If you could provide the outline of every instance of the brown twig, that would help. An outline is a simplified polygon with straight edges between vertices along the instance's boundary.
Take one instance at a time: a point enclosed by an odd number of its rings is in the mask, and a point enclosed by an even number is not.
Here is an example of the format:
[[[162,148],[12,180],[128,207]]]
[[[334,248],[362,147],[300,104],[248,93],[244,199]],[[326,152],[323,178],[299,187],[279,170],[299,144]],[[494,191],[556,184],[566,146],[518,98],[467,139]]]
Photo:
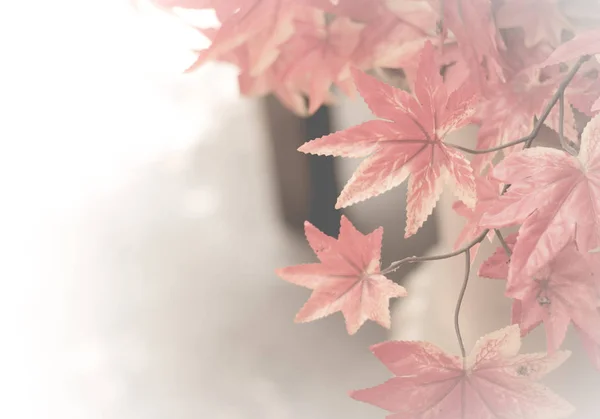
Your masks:
[[[503,236],[499,230],[498,229],[494,229],[495,233],[496,236],[499,240],[509,259],[512,255],[512,252],[510,248],[506,242]]]
[[[559,102],[559,130],[558,132],[560,144],[563,149],[571,155],[576,156],[578,152],[570,143],[564,136],[564,119],[565,109],[564,96],[564,92],[560,95]]]
[[[464,253],[465,255],[465,271],[464,278],[463,282],[455,308],[454,319],[454,324],[457,337],[459,343],[460,349],[464,364],[466,356],[466,352],[463,340],[460,329],[459,321],[459,317],[462,305],[463,300],[465,295],[470,275],[471,262],[469,253],[468,251]]]
[[[398,261],[392,262],[388,267],[381,271],[382,276],[393,272],[400,268],[403,265],[407,263],[413,263],[420,262],[441,260],[448,259],[469,251],[473,247],[479,243],[484,239],[486,235],[489,230],[486,231],[470,242],[466,245],[455,251],[448,253],[439,255],[429,256],[424,256],[420,257],[414,256],[408,257]]]

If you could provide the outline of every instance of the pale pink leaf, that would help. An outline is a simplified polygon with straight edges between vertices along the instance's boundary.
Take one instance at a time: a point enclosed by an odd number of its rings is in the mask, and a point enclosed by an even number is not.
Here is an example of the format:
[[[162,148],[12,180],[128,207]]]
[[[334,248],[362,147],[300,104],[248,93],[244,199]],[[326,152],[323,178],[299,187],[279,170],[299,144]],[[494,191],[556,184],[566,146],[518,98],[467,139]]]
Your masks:
[[[337,240],[324,234],[309,223],[305,223],[305,232],[310,245],[322,263],[298,265],[276,270],[277,274],[284,280],[313,290],[312,295],[296,316],[296,322],[309,322],[341,311],[345,318],[348,334],[354,334],[369,318],[386,328],[390,328],[389,299],[405,296],[406,290],[388,279],[380,273],[380,254],[383,229],[379,228],[370,234],[364,235],[357,230],[346,217],[342,216],[339,238]]]
[[[427,342],[386,342],[372,347],[374,354],[394,373],[395,377],[376,387],[352,392],[351,397],[357,400],[375,405],[391,412],[390,419],[447,419],[452,418],[475,419],[495,419],[499,418],[524,419],[564,419],[573,413],[574,408],[567,402],[536,381],[568,359],[570,352],[558,352],[553,355],[541,354],[519,355],[520,343],[520,332],[518,326],[510,326],[481,338],[465,362],[458,357],[447,354],[439,348]]]
[[[548,66],[577,59],[584,55],[589,55],[600,54],[600,29],[594,29],[577,35],[569,41],[557,47],[555,51],[547,58],[541,66]]]
[[[548,42],[552,45],[557,46],[560,42],[563,29],[571,29],[571,25],[561,11],[557,1],[553,0],[504,0],[496,13],[496,22],[499,28],[514,28],[518,27],[525,31],[525,45],[531,47],[542,42]]]
[[[399,185],[411,176],[407,199],[408,203],[406,237],[415,233],[431,213],[441,193],[445,181],[453,185],[456,196],[469,207],[474,207],[476,200],[474,176],[469,162],[461,153],[445,145],[443,140],[450,131],[471,122],[474,112],[475,100],[473,91],[467,90],[448,96],[439,73],[431,43],[427,43],[422,52],[419,65],[422,82],[414,97],[405,92],[390,86],[357,70],[352,71],[358,90],[374,113],[390,122],[374,121],[312,141],[301,147],[300,151],[315,154],[358,157],[369,154],[355,172],[341,193],[336,204],[337,208],[345,207],[383,193]]]
[[[501,197],[488,210],[481,220],[481,226],[494,228],[523,223],[515,248],[509,279],[519,272],[532,276],[555,257],[569,239],[575,237],[581,251],[586,252],[600,246],[600,146],[600,117],[595,117],[586,127],[582,136],[581,151],[578,157],[571,156],[565,152],[542,147],[526,150],[508,157],[495,168],[494,175],[501,181],[512,185],[508,193]]]

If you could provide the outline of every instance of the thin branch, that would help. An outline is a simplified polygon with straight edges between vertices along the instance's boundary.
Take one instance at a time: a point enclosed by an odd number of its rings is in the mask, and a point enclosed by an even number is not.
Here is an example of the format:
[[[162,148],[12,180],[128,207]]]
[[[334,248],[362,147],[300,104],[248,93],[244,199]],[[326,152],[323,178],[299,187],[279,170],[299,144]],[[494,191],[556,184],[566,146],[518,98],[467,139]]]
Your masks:
[[[527,136],[500,146],[482,150],[475,150],[453,144],[446,144],[449,146],[471,154],[484,154],[500,150],[522,143],[526,143],[524,148],[529,148],[537,136],[547,118],[556,104],[564,94],[565,90],[581,67],[590,57],[588,56],[582,56],[573,67],[562,81],[539,118],[536,122],[534,128],[531,133]],[[562,123],[564,118],[560,118]]]
[[[564,118],[565,110],[564,95],[564,91],[559,98],[559,140],[562,148],[571,155],[575,156],[579,153],[577,151],[564,136]]]
[[[559,99],[564,93],[566,89],[576,74],[584,63],[589,60],[590,56],[586,55],[581,57],[569,72],[565,78],[561,83],[542,114],[530,136],[530,140],[526,144],[529,148],[533,141],[537,136],[543,124],[548,117],[552,110],[552,109]]]
[[[512,256],[512,252],[501,233],[498,229],[494,229],[495,233],[496,236],[499,240],[508,257],[510,258]]]
[[[477,155],[481,154],[485,154],[501,150],[507,148],[529,141],[530,137],[528,134],[528,136],[506,143],[502,145],[486,149],[482,149],[480,150],[476,149],[472,149],[458,145],[449,143],[444,144],[448,146],[462,151],[471,154]]]
[[[473,247],[482,241],[486,236],[489,231],[487,228],[483,233],[463,247],[457,250],[452,252],[439,255],[416,257],[418,256],[411,256],[398,261],[393,262],[386,268],[380,274],[385,275],[394,272],[398,269],[403,265],[407,263],[413,263],[420,262],[441,260],[448,259],[469,251]]]
[[[466,291],[470,275],[470,271],[471,265],[470,255],[468,251],[464,252],[465,256],[465,273],[463,283],[459,295],[455,309],[454,318],[454,323],[455,329],[461,352],[463,360],[463,365],[465,362],[466,352],[463,340],[460,329],[459,322],[459,317],[463,301]]]

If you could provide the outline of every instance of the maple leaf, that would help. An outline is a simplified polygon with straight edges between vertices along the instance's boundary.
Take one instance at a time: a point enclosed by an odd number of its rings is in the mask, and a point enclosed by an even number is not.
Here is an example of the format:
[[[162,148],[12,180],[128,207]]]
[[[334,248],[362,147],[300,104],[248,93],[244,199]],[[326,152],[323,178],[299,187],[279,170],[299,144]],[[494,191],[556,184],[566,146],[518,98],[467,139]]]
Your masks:
[[[585,253],[600,245],[600,116],[596,116],[586,126],[582,135],[581,150],[577,158],[563,151],[544,147],[538,147],[514,153],[505,158],[493,171],[494,176],[503,183],[511,184],[511,188],[490,207],[481,219],[481,227],[498,228],[522,223],[511,261],[508,280],[512,282],[516,275],[524,275],[533,276],[559,253],[571,239],[575,238],[581,252]]]
[[[318,8],[336,16],[341,16],[348,17],[357,22],[367,22],[378,18],[381,14],[383,0],[303,0],[310,5]]]
[[[533,276],[520,275],[507,284],[506,296],[515,299],[513,305],[513,323],[519,323],[523,337],[543,322],[546,333],[548,351],[552,353],[558,349],[564,341],[569,324],[573,324],[584,335],[600,345],[600,314],[598,310],[599,297],[592,273],[585,258],[578,250],[574,242],[569,242],[552,261]],[[500,247],[479,269],[480,276],[501,279],[507,279],[509,259],[504,249]],[[516,233],[505,240],[512,251],[516,242]]]
[[[428,0],[434,10],[439,10],[441,4],[443,8],[443,18],[444,30],[449,29],[455,37],[464,60],[469,70],[469,74],[476,79],[476,83],[482,92],[486,92],[489,87],[504,80],[502,57],[499,52],[505,48],[503,40],[495,24],[492,12],[492,0],[443,0]]]
[[[557,47],[555,51],[540,65],[542,67],[554,65],[578,59],[582,56],[587,55],[596,55],[596,61],[592,65],[598,66],[598,59],[600,52],[600,30],[595,29],[578,34],[571,40]],[[586,106],[578,108],[588,114],[595,112],[600,111],[600,87],[597,81],[592,82],[580,87],[579,97],[575,97],[575,100],[581,100],[581,96],[584,96],[583,102],[589,102],[591,96],[597,98],[590,107]],[[598,67],[595,71],[598,72]]]
[[[480,176],[475,179],[476,184],[477,202],[475,208],[469,208],[462,201],[457,201],[453,204],[453,208],[460,216],[464,217],[468,220],[454,243],[454,248],[457,249],[478,237],[485,229],[479,225],[480,219],[486,211],[489,206],[493,204],[500,194],[502,185],[488,172],[486,175]],[[478,243],[470,249],[471,260],[473,261],[478,251],[480,244]],[[491,230],[487,237],[491,240],[494,234]]]
[[[483,336],[476,344],[471,354],[463,361],[460,357],[449,355],[431,343],[396,341],[385,342],[372,347],[373,354],[394,373],[395,377],[376,387],[352,392],[351,397],[357,400],[375,405],[394,413],[386,417],[390,419],[448,419],[452,418],[475,419],[509,418],[514,419],[553,419],[566,418],[574,412],[574,408],[567,402],[536,381],[563,363],[571,354],[567,351],[557,352],[551,355],[540,353],[519,355],[521,340],[518,326],[514,325]]]
[[[278,98],[280,102],[297,115],[303,117],[308,116],[306,102],[301,88],[285,80],[284,77],[288,70],[294,57],[284,51],[270,67],[258,75],[253,75],[247,70],[243,70],[249,67],[241,66],[242,70],[238,77],[238,82],[241,94],[249,96],[263,96],[272,92]],[[238,59],[247,59],[243,51],[239,52]]]
[[[218,15],[221,25],[213,38],[210,46],[199,55],[196,61],[187,71],[192,71],[200,67],[208,61],[220,59],[221,56],[242,45],[246,45],[250,54],[249,71],[254,75],[258,74],[274,61],[279,51],[278,47],[293,35],[293,18],[296,10],[290,0],[232,0],[227,2],[215,2],[221,11]]]
[[[557,74],[550,78],[542,79],[539,69],[534,68],[522,71],[513,77],[508,83],[499,85],[482,105],[479,110],[478,117],[482,122],[477,139],[477,148],[484,149],[495,147],[528,135],[534,127],[534,117],[541,115],[562,80],[563,74]],[[578,137],[575,121],[575,116],[571,104],[573,98],[570,94],[573,90],[568,88],[565,95],[564,122],[564,134],[566,138],[576,141]],[[556,105],[543,124],[558,133],[560,122],[560,113]],[[489,153],[476,156],[472,164],[476,171],[482,171],[492,160],[496,153]],[[504,154],[509,154],[523,148],[522,144],[502,150]]]
[[[578,59],[582,56],[600,54],[600,29],[596,29],[584,32],[577,35],[570,40],[557,47],[553,53],[545,60],[542,66],[547,66]]]
[[[413,80],[412,76],[416,73],[416,68],[418,64],[418,57],[429,34],[428,28],[434,28],[435,16],[427,4],[421,1],[387,0],[386,7],[380,7],[378,16],[368,21],[361,35],[361,39],[353,57],[353,63],[359,68],[372,68],[376,67],[393,68],[401,68]]]
[[[443,140],[448,133],[471,122],[474,111],[475,97],[470,89],[459,89],[448,95],[435,62],[433,45],[428,41],[421,55],[414,97],[408,93],[385,84],[357,70],[352,73],[358,90],[375,115],[386,120],[374,120],[309,142],[300,147],[299,152],[347,157],[366,157],[342,191],[336,203],[336,208],[345,207],[383,193],[401,184],[410,176],[407,198],[407,221],[405,237],[414,235],[431,213],[442,191],[444,183],[448,180],[454,184],[456,196],[468,206],[474,206],[476,198],[474,177],[468,160],[458,151],[444,144]]]
[[[286,53],[296,58],[291,64],[283,77],[285,82],[306,88],[310,101],[308,114],[312,114],[318,110],[328,97],[331,85],[345,76],[349,76],[349,66],[350,58],[359,42],[363,25],[352,21],[348,18],[338,17],[329,23],[322,11],[306,11],[303,17],[295,21],[296,33],[281,47]]]
[[[305,233],[308,241],[321,263],[297,265],[277,270],[277,274],[286,281],[314,290],[310,298],[298,313],[295,320],[299,322],[309,322],[341,311],[345,318],[348,333],[352,335],[369,319],[374,321],[386,328],[390,327],[389,299],[406,296],[406,290],[401,286],[393,282],[380,273],[380,254],[383,231],[381,227],[366,235],[361,234],[346,217],[342,215],[339,239],[325,235],[310,223],[305,222]]]
[[[496,249],[496,251],[481,264],[478,272],[478,276],[486,278],[497,279],[502,279],[506,280],[508,277],[510,260],[504,248],[501,246]],[[513,233],[504,238],[505,242],[511,251],[513,249],[517,239],[518,233]]]
[[[542,42],[548,42],[554,46],[558,45],[561,40],[562,31],[565,29],[571,29],[571,25],[562,12],[560,8],[557,0],[504,0],[496,12],[496,23],[499,28],[513,28],[518,27],[523,29],[525,33],[525,46],[530,47]]]
[[[555,259],[533,277],[522,276],[507,285],[506,296],[514,298],[512,310],[512,324],[519,324],[523,337],[543,322],[546,336],[548,350],[551,354],[561,346],[565,338],[568,326],[572,323],[593,364],[600,369],[600,312],[598,308],[600,300],[589,266],[573,242],[569,242]],[[480,267],[478,276],[497,279],[507,279],[509,259],[504,248],[500,247]],[[512,234],[505,240],[511,250],[515,245],[517,234]]]

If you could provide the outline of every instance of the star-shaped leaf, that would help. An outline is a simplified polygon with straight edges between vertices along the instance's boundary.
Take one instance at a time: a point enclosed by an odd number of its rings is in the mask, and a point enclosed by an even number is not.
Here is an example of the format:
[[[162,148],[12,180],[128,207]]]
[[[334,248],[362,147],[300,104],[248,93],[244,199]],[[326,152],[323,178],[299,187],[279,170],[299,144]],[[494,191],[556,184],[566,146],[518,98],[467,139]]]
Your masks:
[[[600,346],[600,313],[598,309],[600,301],[595,281],[587,261],[578,250],[573,242],[569,242],[561,252],[545,267],[532,277],[522,275],[515,278],[512,283],[508,283],[506,295],[514,299],[512,313],[512,323],[519,324],[523,336],[543,323],[546,333],[548,352],[553,353],[563,344],[569,324],[574,325],[589,352]],[[507,279],[509,259],[504,248],[500,247],[480,266],[479,275],[486,278]],[[514,248],[517,234],[507,237],[506,242],[511,250]],[[596,361],[598,355],[592,355],[592,361]]]
[[[510,189],[491,206],[481,219],[481,226],[491,228],[498,228],[522,223],[511,261],[508,278],[511,283],[517,275],[526,275],[531,277],[557,256],[570,240],[575,239],[582,254],[600,246],[600,116],[596,116],[587,125],[583,133],[579,156],[574,157],[563,151],[544,147],[538,147],[514,153],[505,158],[494,170],[494,176],[504,183],[511,184]]]
[[[414,235],[431,213],[442,191],[444,183],[449,182],[454,186],[457,197],[469,207],[473,207],[476,200],[476,189],[472,169],[467,159],[455,149],[446,145],[443,140],[448,133],[470,123],[474,113],[475,97],[471,88],[461,88],[448,95],[442,80],[434,55],[433,45],[427,41],[421,55],[414,96],[379,81],[357,70],[352,72],[358,90],[375,115],[385,120],[374,120],[309,142],[300,147],[300,151],[307,153],[348,157],[367,157],[353,175],[339,196],[336,208],[342,208],[378,195],[399,185],[409,178],[407,201],[407,221],[405,237]]]
[[[415,342],[393,341],[375,345],[372,349],[376,357],[394,373],[395,377],[376,387],[352,392],[351,398],[375,405],[391,412],[388,419],[496,419],[500,418],[521,419],[554,419],[567,418],[575,409],[567,402],[536,381],[563,363],[569,356],[570,352],[557,352],[552,355],[540,353],[518,355],[521,344],[519,326],[513,325],[487,335],[480,339],[471,353],[464,361],[459,357],[450,355],[428,342]]]
[[[348,334],[355,334],[368,318],[387,328],[390,327],[389,300],[392,298],[406,296],[406,290],[393,282],[380,273],[380,255],[383,229],[380,228],[367,235],[361,234],[346,217],[342,216],[339,239],[325,235],[310,223],[305,222],[305,231],[308,242],[319,259],[320,263],[298,265],[276,270],[277,274],[284,280],[313,290],[312,295],[296,316],[296,322],[309,322],[341,311],[345,318]]]

